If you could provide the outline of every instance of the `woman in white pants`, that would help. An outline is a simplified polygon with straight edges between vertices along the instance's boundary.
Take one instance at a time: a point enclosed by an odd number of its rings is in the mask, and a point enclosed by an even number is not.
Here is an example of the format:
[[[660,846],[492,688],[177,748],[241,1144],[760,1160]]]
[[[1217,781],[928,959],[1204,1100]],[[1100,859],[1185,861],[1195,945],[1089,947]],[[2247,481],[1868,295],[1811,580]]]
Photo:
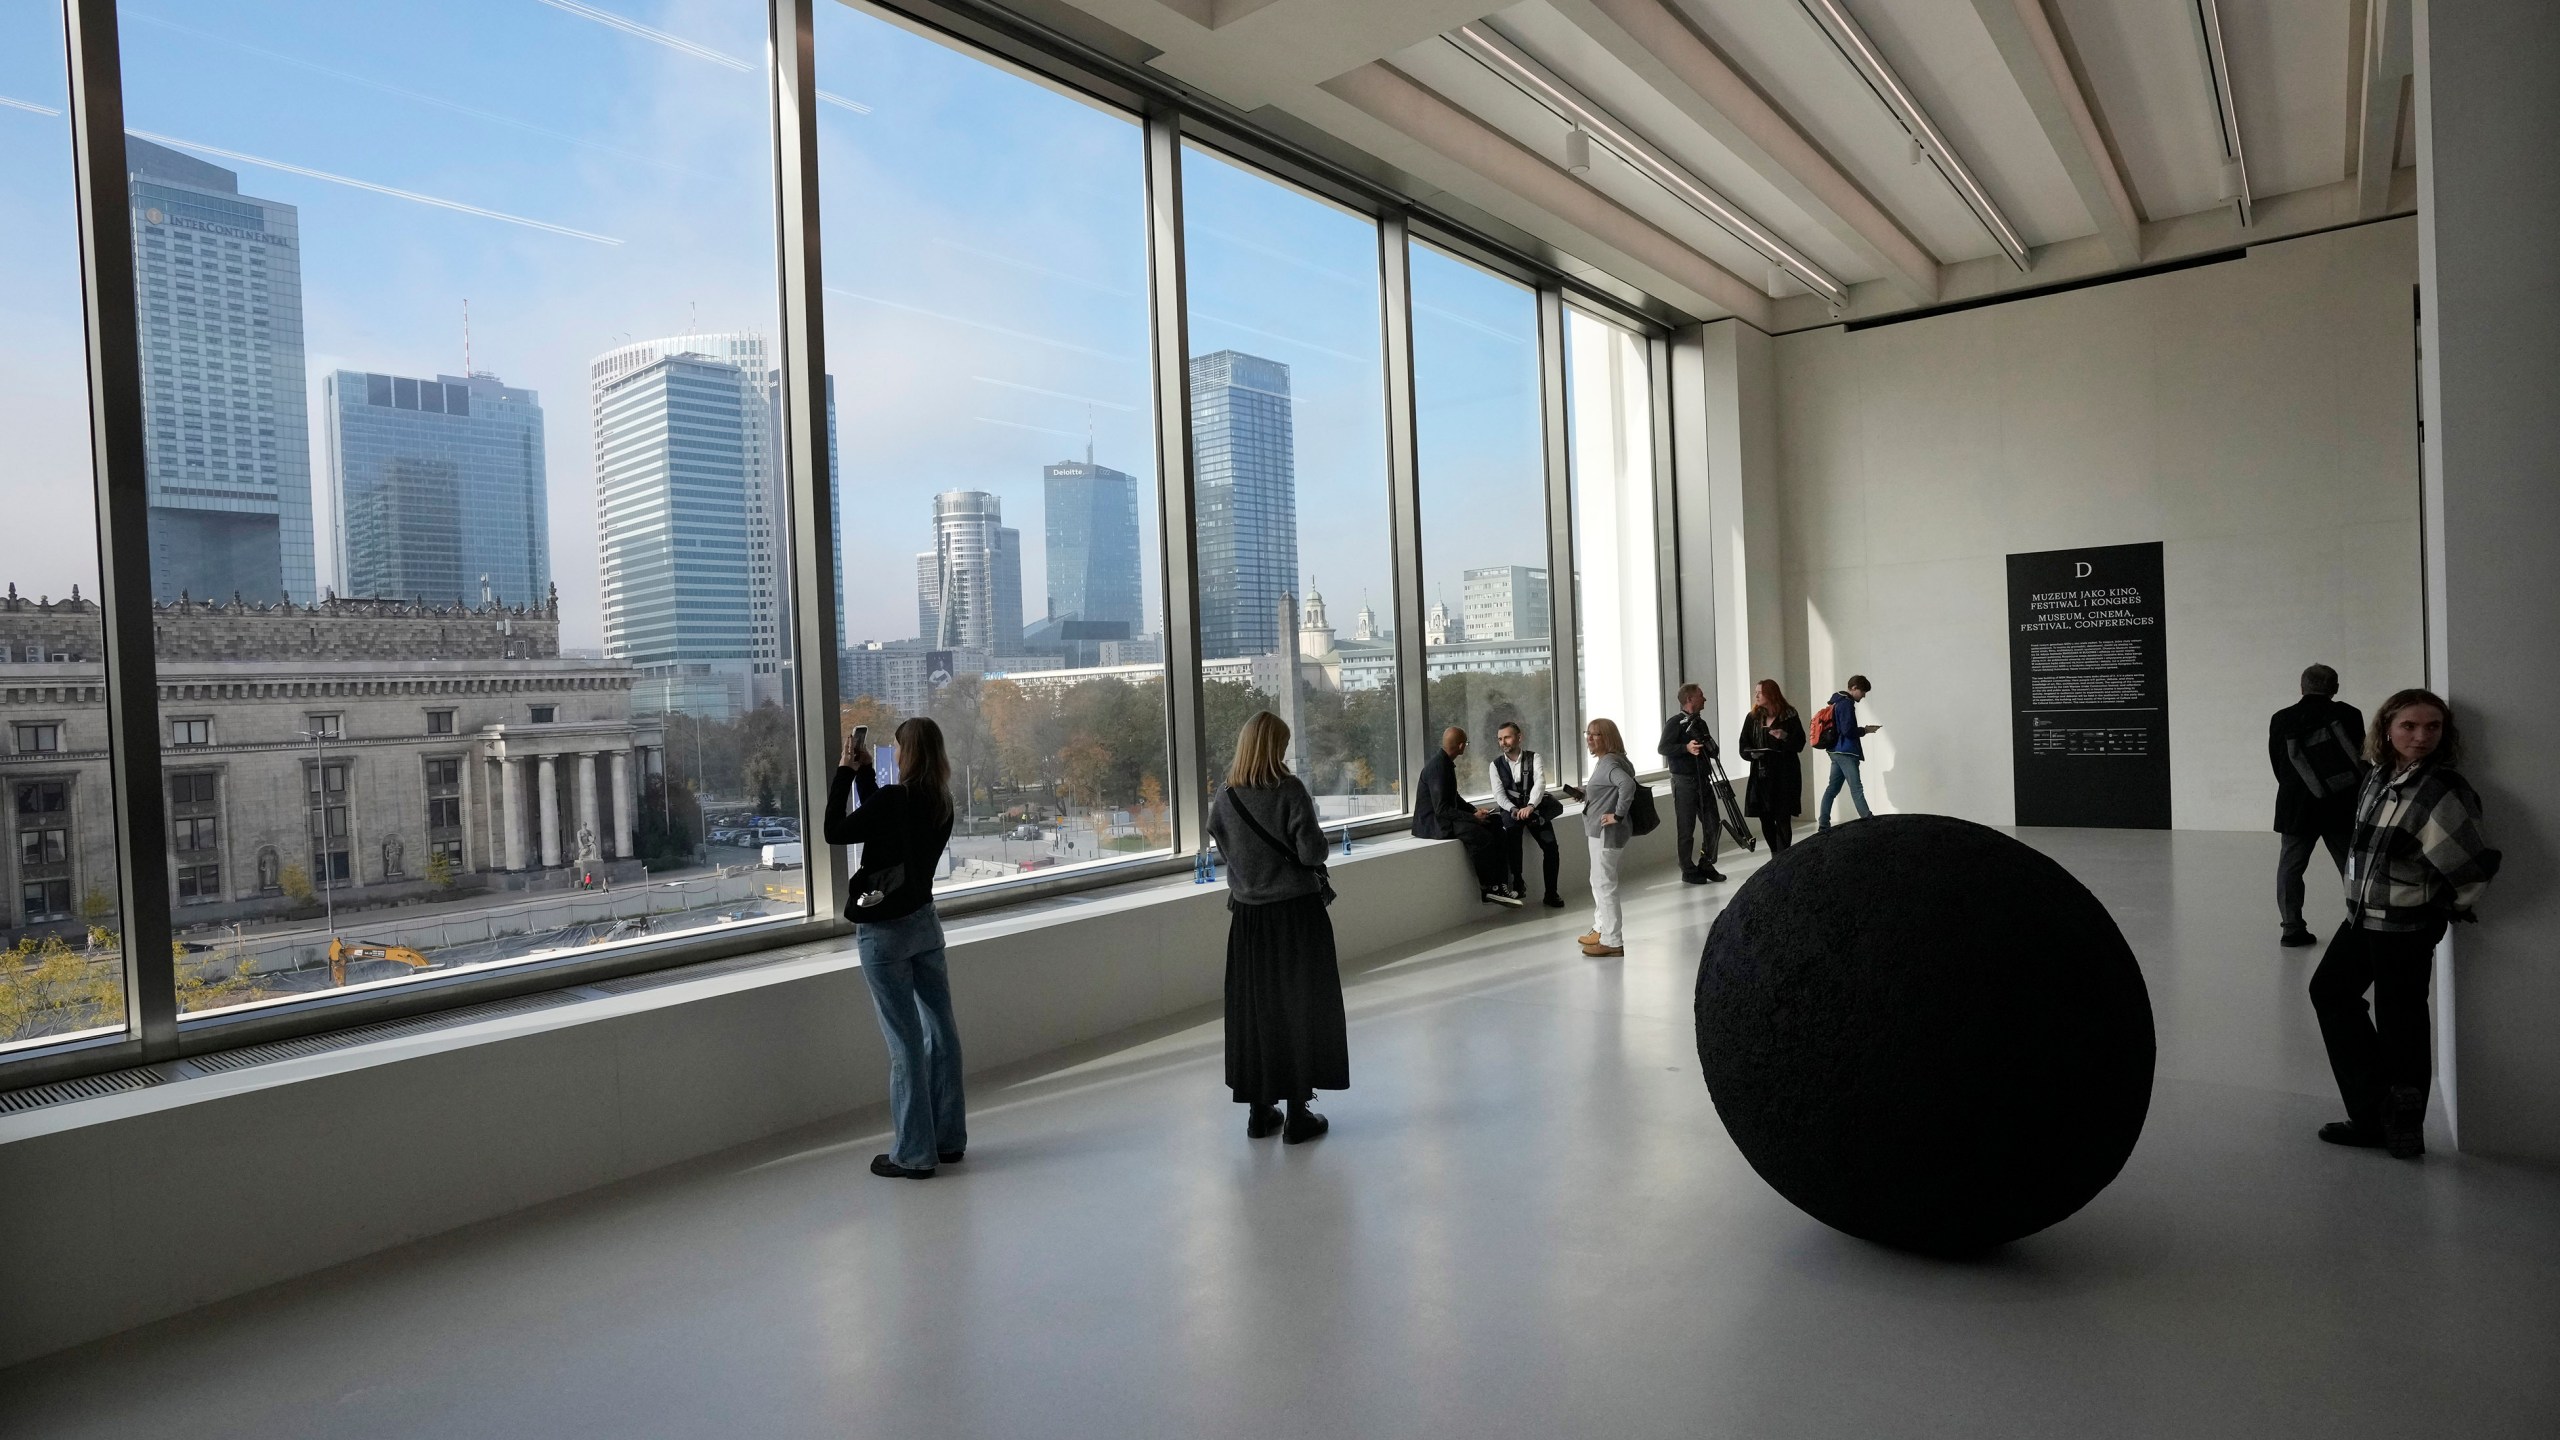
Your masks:
[[[1582,791],[1583,823],[1590,851],[1590,880],[1595,906],[1594,930],[1580,938],[1584,954],[1596,957],[1615,957],[1624,955],[1619,884],[1620,866],[1633,833],[1629,817],[1637,781],[1618,726],[1611,719],[1595,718],[1586,727],[1586,744],[1595,761]]]

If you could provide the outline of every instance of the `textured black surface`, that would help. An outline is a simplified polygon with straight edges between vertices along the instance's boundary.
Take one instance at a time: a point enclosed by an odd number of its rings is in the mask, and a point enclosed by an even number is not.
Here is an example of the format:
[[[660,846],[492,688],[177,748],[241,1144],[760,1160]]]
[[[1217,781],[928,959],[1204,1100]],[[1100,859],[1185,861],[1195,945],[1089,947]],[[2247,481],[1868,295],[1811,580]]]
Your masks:
[[[2080,1209],[2117,1175],[2140,1133],[2149,1102],[2156,1046],[2147,991],[2133,954],[2100,902],[2058,864],[2023,843],[1983,826],[1941,816],[1887,816],[1847,823],[1779,854],[1743,885],[1710,931],[1694,1002],[1701,1062],[1719,1115],[1748,1161],[1785,1198],[1832,1227],[1882,1244],[1936,1253],[1969,1253],[2035,1233]]]

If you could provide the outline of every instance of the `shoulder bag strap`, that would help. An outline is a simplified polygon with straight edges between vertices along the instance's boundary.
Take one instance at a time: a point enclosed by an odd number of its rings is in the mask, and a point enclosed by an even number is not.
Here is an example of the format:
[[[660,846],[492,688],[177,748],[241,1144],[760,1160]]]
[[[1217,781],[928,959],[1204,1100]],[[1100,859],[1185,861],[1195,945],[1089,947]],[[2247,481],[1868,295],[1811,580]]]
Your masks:
[[[1269,832],[1251,813],[1249,809],[1242,801],[1234,799],[1231,790],[1227,797],[1231,809],[1247,828],[1272,849],[1302,870],[1315,871],[1320,867],[1310,866]]]

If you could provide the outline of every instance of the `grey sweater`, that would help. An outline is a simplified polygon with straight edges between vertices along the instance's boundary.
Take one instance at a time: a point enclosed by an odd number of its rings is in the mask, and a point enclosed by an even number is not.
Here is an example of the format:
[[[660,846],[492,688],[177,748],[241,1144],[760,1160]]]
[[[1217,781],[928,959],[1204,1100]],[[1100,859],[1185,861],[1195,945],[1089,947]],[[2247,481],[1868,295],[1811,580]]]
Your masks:
[[[1631,807],[1637,780],[1631,764],[1623,755],[1604,755],[1595,758],[1584,788],[1583,823],[1587,836],[1602,839],[1609,849],[1623,849],[1633,838]],[[1613,814],[1618,817],[1618,824],[1604,826],[1601,817]]]
[[[1246,904],[1265,904],[1317,894],[1317,881],[1307,867],[1325,864],[1327,848],[1310,795],[1301,782],[1292,776],[1273,787],[1227,787],[1221,790],[1206,820],[1208,833],[1218,843],[1233,901]],[[1292,848],[1304,867],[1281,855],[1231,811],[1244,806],[1274,839]]]

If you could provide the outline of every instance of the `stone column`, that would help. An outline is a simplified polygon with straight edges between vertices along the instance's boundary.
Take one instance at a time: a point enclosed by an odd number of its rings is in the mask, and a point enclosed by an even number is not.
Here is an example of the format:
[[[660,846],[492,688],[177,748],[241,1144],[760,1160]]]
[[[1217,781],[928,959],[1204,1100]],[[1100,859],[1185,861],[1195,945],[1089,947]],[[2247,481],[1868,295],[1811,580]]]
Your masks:
[[[596,756],[593,752],[581,752],[575,758],[576,805],[578,834],[594,836],[600,851],[604,840],[600,827]],[[572,858],[583,860],[582,854]]]
[[[625,749],[608,752],[610,780],[614,796],[614,853],[617,858],[632,859],[635,843],[637,801],[631,751]]]
[[[555,868],[562,864],[557,775],[554,756],[542,755],[537,762],[537,796],[540,831],[540,863],[546,868]]]
[[[504,865],[508,871],[523,871],[526,867],[525,838],[522,791],[524,782],[523,764],[502,758],[499,762],[499,785]]]
[[[466,875],[474,870],[473,847],[471,836],[474,820],[475,791],[480,787],[474,777],[475,770],[480,762],[476,754],[468,754],[457,762],[457,771],[460,784],[459,799],[463,851],[459,870]]]

